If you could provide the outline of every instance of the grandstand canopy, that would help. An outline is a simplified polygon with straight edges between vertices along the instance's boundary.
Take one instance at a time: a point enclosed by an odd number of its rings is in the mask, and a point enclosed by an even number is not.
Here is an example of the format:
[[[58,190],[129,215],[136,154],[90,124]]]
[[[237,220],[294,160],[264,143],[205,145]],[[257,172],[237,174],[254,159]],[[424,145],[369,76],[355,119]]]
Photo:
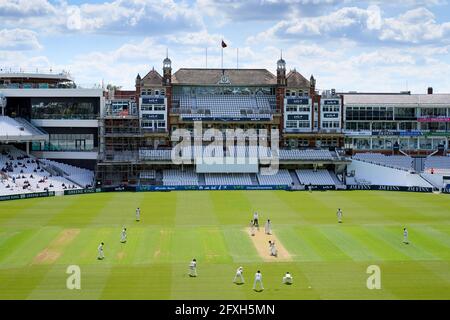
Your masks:
[[[364,94],[358,94],[344,93],[344,100],[347,105],[352,104],[358,105],[363,104],[410,104],[410,105],[427,104],[433,105],[434,104],[442,104],[447,105],[450,98],[450,94],[375,94],[377,93],[371,94],[370,93]]]
[[[42,73],[32,73],[16,72],[12,72],[2,71],[0,74],[0,79],[17,80],[26,81],[30,82],[34,80],[38,81],[42,81],[42,80],[58,82],[61,81],[73,81],[73,78],[67,73],[62,72],[60,73],[48,73],[50,74]]]

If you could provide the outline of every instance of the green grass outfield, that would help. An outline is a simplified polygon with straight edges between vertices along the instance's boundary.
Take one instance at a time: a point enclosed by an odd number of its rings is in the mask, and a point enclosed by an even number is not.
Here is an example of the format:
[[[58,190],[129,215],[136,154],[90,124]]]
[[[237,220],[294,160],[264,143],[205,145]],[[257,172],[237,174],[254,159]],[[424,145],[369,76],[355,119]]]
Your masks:
[[[177,192],[145,193],[108,193],[9,201],[0,203],[0,299],[450,299],[450,195],[374,191],[328,192],[244,191],[181,191]],[[260,220],[271,218],[276,235],[292,256],[292,262],[263,262],[249,237],[242,229],[247,226],[255,209],[260,213]],[[66,290],[66,267],[75,264],[81,267],[81,290]],[[374,264],[381,267],[381,290],[369,290],[366,286],[366,267]],[[265,291],[259,293],[252,291],[253,275],[258,268],[262,271]],[[231,283],[237,266],[243,266],[247,284],[239,286]],[[193,257],[197,257],[199,278],[187,277],[188,264]],[[294,286],[281,285],[281,277],[288,270],[294,276]],[[105,261],[96,260],[98,243],[105,241]],[[119,243],[122,225],[128,227],[128,244]],[[344,224],[338,225],[335,213],[338,206],[344,210]],[[403,245],[402,230],[405,225],[409,231],[410,245]],[[142,210],[141,222],[135,222],[135,209],[138,205]]]

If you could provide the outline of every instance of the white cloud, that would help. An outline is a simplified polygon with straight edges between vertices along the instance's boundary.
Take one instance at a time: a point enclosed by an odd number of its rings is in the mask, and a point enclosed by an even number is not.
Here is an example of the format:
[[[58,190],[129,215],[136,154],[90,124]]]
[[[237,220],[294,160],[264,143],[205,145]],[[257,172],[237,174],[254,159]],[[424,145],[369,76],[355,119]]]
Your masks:
[[[287,20],[280,21],[270,28],[258,34],[247,39],[248,43],[256,43],[262,39],[269,41],[276,39],[301,39],[314,38],[322,40],[336,37],[354,39],[361,42],[372,43],[379,41],[390,41],[417,44],[421,43],[446,41],[450,40],[450,22],[437,23],[434,14],[428,9],[423,7],[410,10],[395,17],[384,17],[379,6],[371,5],[366,9],[355,7],[344,7],[325,15],[305,18],[300,17],[298,12],[293,13]]]
[[[416,9],[410,10],[403,14],[395,18],[389,18],[385,19],[384,25],[379,36],[380,40],[392,40],[396,41],[416,43],[437,40],[448,39],[450,35],[450,22],[446,22],[441,24],[436,23],[434,14],[426,8],[418,8]]]
[[[406,79],[408,79],[409,89],[415,92],[423,92],[427,86],[434,86],[437,91],[450,91],[450,80],[447,76],[450,72],[450,61],[443,61],[442,56],[447,56],[450,46],[419,46],[401,48],[381,47],[376,50],[367,49],[362,50],[352,42],[336,41],[341,46],[318,44],[305,41],[286,47],[283,51],[283,56],[286,60],[288,69],[296,69],[307,78],[312,74],[317,78],[318,89],[327,89],[367,91],[398,91],[406,89]],[[133,88],[135,77],[139,72],[143,76],[153,67],[161,73],[162,61],[165,56],[166,46],[151,37],[142,40],[127,42],[112,50],[96,50],[86,54],[80,54],[68,59],[65,64],[56,64],[43,55],[36,56],[24,52],[0,51],[0,61],[5,62],[6,66],[43,69],[64,70],[70,71],[77,83],[85,86],[104,81],[128,88]],[[258,48],[244,47],[239,50],[239,67],[244,68],[267,68],[274,73],[280,50],[275,45]],[[169,52],[174,72],[180,67],[205,67],[204,47],[188,45]],[[220,49],[214,50],[208,50],[208,67],[220,67]],[[224,63],[226,68],[234,68],[236,64],[236,50],[225,50],[224,51]]]
[[[385,48],[381,48],[378,50],[361,54],[350,59],[350,62],[357,66],[369,68],[372,67],[378,67],[382,65],[391,65],[395,66],[402,65],[414,65],[416,62],[415,58],[409,54],[405,54],[405,52],[401,50],[395,49]]]
[[[172,32],[178,30],[194,30],[204,27],[201,15],[193,8],[183,3],[177,3],[173,0],[117,0],[101,3],[73,5],[63,2],[52,4],[44,0],[38,0],[36,9],[33,6],[35,1],[21,0],[14,0],[11,5],[8,0],[0,0],[0,14],[5,25],[26,25],[30,28],[38,29],[44,33],[70,31],[75,32],[128,34],[132,31],[136,34],[150,34],[155,31],[159,34]]]
[[[46,0],[0,0],[0,17],[19,17],[26,16],[30,17],[35,16],[40,16],[55,13],[55,7]]]
[[[186,33],[172,34],[167,36],[166,39],[170,42],[176,44],[183,45],[200,46],[204,47],[209,46],[219,46],[223,38],[227,44],[231,44],[231,41],[218,34],[211,34],[205,29],[198,32]]]
[[[16,50],[14,51],[23,50],[38,50],[42,48],[42,47],[38,40],[35,32],[29,30],[23,29],[2,29],[0,32],[0,50]]]
[[[414,8],[419,6],[432,7],[441,6],[447,4],[449,0],[402,0],[398,1],[386,0],[244,0],[197,0],[196,5],[202,12],[214,18],[215,22],[222,24],[233,22],[260,21],[270,21],[281,20],[295,10],[302,18],[328,14],[332,11],[347,6],[365,6],[376,5],[383,8]]]
[[[263,39],[268,40],[276,38],[297,38],[304,39],[311,38],[322,39],[327,36],[329,37],[346,35],[348,36],[353,35],[357,36],[364,30],[371,32],[381,29],[382,24],[382,20],[380,8],[374,4],[365,9],[354,7],[347,7],[339,9],[329,14],[315,17],[299,17],[299,13],[295,12],[290,15],[289,19],[281,21],[276,24],[267,30],[257,35],[248,38],[249,43],[254,43]]]
[[[281,19],[294,8],[301,9],[304,14],[308,14],[317,10],[325,6],[330,6],[340,1],[338,0],[244,0],[197,0],[196,4],[199,10],[212,17],[221,24],[228,22],[235,21],[243,22],[250,21],[272,21]]]

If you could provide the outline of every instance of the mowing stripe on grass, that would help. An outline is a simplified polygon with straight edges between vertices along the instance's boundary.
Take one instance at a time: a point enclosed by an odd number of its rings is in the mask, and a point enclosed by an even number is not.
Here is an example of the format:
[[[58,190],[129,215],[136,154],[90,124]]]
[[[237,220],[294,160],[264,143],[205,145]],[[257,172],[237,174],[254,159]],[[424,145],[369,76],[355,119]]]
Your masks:
[[[380,261],[397,261],[410,260],[411,258],[407,255],[400,251],[394,248],[384,241],[369,232],[366,227],[362,226],[346,226],[346,232],[351,235],[366,247],[371,252],[376,256],[378,256]]]
[[[50,266],[38,266],[25,266],[17,268],[0,268],[0,300],[18,299],[22,300],[27,299],[29,295],[39,284],[45,276],[50,268]]]
[[[434,296],[437,299],[441,299],[444,297],[448,297],[450,293],[449,285],[433,272],[428,271],[424,266],[424,262],[418,263],[414,261],[405,261],[401,263],[385,263],[380,266],[382,274],[382,286],[396,295],[396,298],[403,299],[429,299]],[[441,270],[443,266],[441,261],[429,261],[425,263],[436,266],[440,265]]]
[[[188,191],[184,192],[176,192],[171,194],[176,195],[176,213],[175,222],[177,226],[184,225],[193,226],[214,225],[218,225],[217,217],[214,210],[214,206],[209,193],[203,194],[203,192],[193,191]]]
[[[318,228],[308,226],[296,227],[297,235],[311,247],[326,261],[334,261],[347,260],[351,258],[348,255],[338,247],[336,246],[323,235]]]
[[[74,199],[68,199],[65,197],[53,197],[52,198],[30,199],[32,200],[37,200],[27,203],[27,199],[19,201],[25,201],[24,205],[20,211],[9,219],[3,222],[3,227],[16,228],[35,228],[39,226],[47,226],[49,221],[63,209],[71,204]],[[4,209],[0,209],[1,213]]]
[[[337,295],[341,299],[383,299],[396,298],[393,293],[383,287],[383,273],[382,276],[382,290],[369,290],[366,285],[367,279],[369,275],[366,272],[368,264],[361,262],[339,261],[333,261],[332,263],[328,262],[306,262],[301,264],[301,268],[308,279],[310,286],[320,294],[320,299],[336,299]]]
[[[370,226],[372,227],[365,228],[374,235],[378,237],[379,240],[389,244],[392,247],[396,249],[409,257],[414,260],[439,260],[439,258],[423,250],[416,245],[415,245],[413,240],[409,237],[410,244],[403,244],[403,233],[402,228],[389,226]]]
[[[106,299],[155,299],[164,300],[170,298],[172,271],[172,264],[153,264],[142,266],[116,266],[111,269],[105,281],[105,285],[101,295],[97,298]]]
[[[244,194],[240,192],[233,192],[231,197],[227,196],[228,191],[216,191],[210,193],[210,199],[212,200],[213,208],[213,213],[216,217],[218,222],[217,225],[225,226],[226,225],[233,225],[240,224],[245,225],[250,222],[252,218],[254,210],[253,209],[253,205],[249,198]]]
[[[337,226],[322,226],[320,230],[332,243],[340,248],[347,255],[351,257],[355,261],[372,261],[381,259],[377,255],[370,251],[370,249],[361,242],[359,242],[357,238],[353,237],[351,234],[346,232],[346,227],[341,225]]]
[[[155,262],[162,263],[170,263],[172,260],[172,239],[174,230],[165,228],[157,231],[158,238],[155,242],[155,247],[149,252],[151,255],[151,260]]]
[[[43,227],[34,232],[31,237],[26,237],[25,241],[21,241],[14,251],[10,251],[0,262],[2,265],[10,267],[24,266],[32,263],[35,256],[45,248],[59,233],[62,229],[55,227]]]
[[[229,255],[223,234],[219,227],[202,227],[197,230],[201,242],[203,247],[203,251],[205,255],[205,263],[231,263],[233,258]]]
[[[135,208],[140,204],[141,214],[141,219],[140,224],[153,226],[155,225],[160,226],[166,227],[175,225],[176,207],[177,203],[175,194],[173,192],[153,193],[154,192],[146,193],[144,192],[139,194],[141,197],[141,202],[138,204],[132,203],[134,204],[129,203],[134,207],[132,212],[135,213]]]
[[[170,252],[171,262],[174,263],[185,263],[186,267],[192,259],[195,258],[199,261],[205,261],[205,252],[204,252],[200,237],[195,227],[179,227],[174,229],[171,240]]]
[[[62,253],[64,252],[65,247],[69,244],[76,238],[80,231],[79,229],[63,229],[54,240],[34,257],[32,264],[51,264],[57,261]]]
[[[444,236],[438,232],[431,228],[427,228],[426,226],[415,226],[409,228],[409,236],[414,240],[414,244],[422,250],[430,253],[434,256],[439,258],[442,260],[450,260],[450,238]]]
[[[69,290],[66,285],[67,279],[70,275],[66,273],[67,267],[66,265],[53,265],[53,267],[47,271],[45,275],[30,293],[28,299],[53,299],[57,300],[64,299],[100,299],[104,287],[107,283],[109,275],[111,271],[111,264],[103,264],[104,261],[98,261],[98,263],[90,265],[79,265],[81,273],[81,290]]]
[[[241,219],[240,222],[247,225],[252,218],[255,211],[259,213],[259,222],[262,227],[268,219],[270,219],[274,227],[281,224],[302,223],[303,219],[301,215],[298,207],[290,205],[293,203],[283,201],[282,195],[287,193],[283,191],[266,192],[250,191],[252,192],[244,193],[250,202],[251,210],[246,212],[245,219]]]
[[[37,233],[38,229],[30,229],[26,230],[22,230],[17,232],[8,232],[2,233],[2,239],[0,243],[0,268],[8,266],[4,265],[3,266],[3,262],[6,257],[16,251],[21,245],[35,234]]]
[[[225,241],[229,254],[232,258],[235,263],[255,262],[262,261],[251,241],[246,233],[242,231],[242,228],[234,226],[234,227],[229,226],[222,228],[223,237]]]
[[[112,198],[112,194],[107,193],[107,194],[98,195],[94,194],[76,195],[70,197],[71,200],[67,206],[60,207],[59,211],[55,213],[53,217],[48,221],[48,225],[59,225],[70,226],[73,228],[80,228],[85,227],[92,223],[92,222]],[[69,197],[65,197],[66,200]]]

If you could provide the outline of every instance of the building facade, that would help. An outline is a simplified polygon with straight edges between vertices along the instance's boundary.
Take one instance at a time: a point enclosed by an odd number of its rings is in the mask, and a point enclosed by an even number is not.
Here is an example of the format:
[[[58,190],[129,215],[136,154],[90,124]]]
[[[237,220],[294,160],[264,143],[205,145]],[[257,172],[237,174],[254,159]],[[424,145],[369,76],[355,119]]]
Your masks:
[[[427,94],[412,94],[408,92],[397,94],[343,94],[343,98],[345,110],[344,121],[345,147],[357,151],[371,151],[390,152],[395,148],[409,154],[427,154],[437,151],[447,150],[449,146],[450,128],[450,94],[434,94],[430,87]]]
[[[3,116],[19,119],[28,126],[32,126],[45,133],[45,139],[26,142],[25,148],[37,157],[58,160],[79,166],[94,169],[97,161],[99,148],[99,120],[103,115],[105,100],[102,89],[85,89],[77,88],[68,74],[0,73],[0,91],[6,101],[6,106],[3,110]]]

